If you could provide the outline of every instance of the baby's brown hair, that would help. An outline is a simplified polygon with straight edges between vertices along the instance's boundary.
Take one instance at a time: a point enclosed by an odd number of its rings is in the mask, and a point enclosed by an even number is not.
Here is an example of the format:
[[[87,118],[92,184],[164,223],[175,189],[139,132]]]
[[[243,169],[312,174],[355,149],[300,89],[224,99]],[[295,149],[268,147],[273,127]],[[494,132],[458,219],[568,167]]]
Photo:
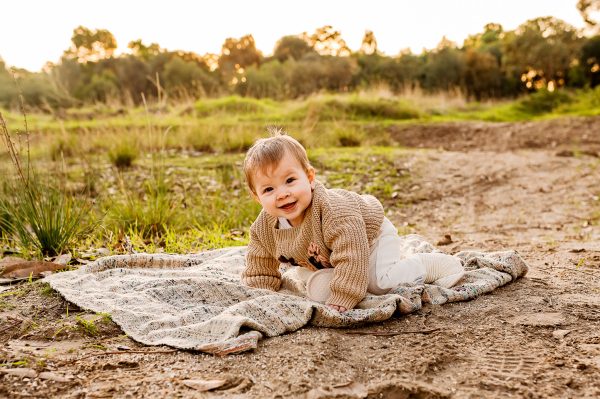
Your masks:
[[[267,128],[272,137],[258,139],[247,152],[243,165],[243,168],[247,184],[252,193],[256,195],[256,193],[253,182],[254,175],[258,169],[261,173],[265,173],[271,168],[275,167],[284,156],[287,151],[299,161],[305,172],[309,174],[313,169],[309,162],[305,148],[295,139],[288,135],[281,128]]]

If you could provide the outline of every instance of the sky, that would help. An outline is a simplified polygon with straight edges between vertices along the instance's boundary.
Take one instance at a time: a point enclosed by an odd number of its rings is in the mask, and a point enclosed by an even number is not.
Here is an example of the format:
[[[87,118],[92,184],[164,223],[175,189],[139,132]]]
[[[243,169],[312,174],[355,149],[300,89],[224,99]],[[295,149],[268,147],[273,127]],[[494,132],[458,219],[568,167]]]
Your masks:
[[[64,50],[68,48],[73,31],[79,24],[91,29],[107,29],[115,36],[118,46],[117,53],[128,51],[127,45],[130,41],[140,39],[146,44],[154,42],[167,49],[191,51],[201,55],[208,53],[220,53],[221,46],[227,37],[237,38],[252,33],[258,49],[265,55],[271,55],[278,38],[305,32],[311,33],[321,26],[328,25],[341,32],[343,38],[352,50],[358,50],[366,29],[374,32],[380,50],[387,55],[395,55],[407,48],[418,54],[424,49],[434,48],[444,36],[460,45],[468,35],[482,32],[485,24],[492,22],[499,23],[507,30],[511,30],[529,19],[550,15],[561,19],[578,28],[584,27],[584,23],[576,8],[577,0],[304,0],[297,1],[283,0],[107,0],[98,1],[77,0],[15,0],[2,3],[0,29],[0,57],[9,65],[38,72],[46,62],[58,62]]]

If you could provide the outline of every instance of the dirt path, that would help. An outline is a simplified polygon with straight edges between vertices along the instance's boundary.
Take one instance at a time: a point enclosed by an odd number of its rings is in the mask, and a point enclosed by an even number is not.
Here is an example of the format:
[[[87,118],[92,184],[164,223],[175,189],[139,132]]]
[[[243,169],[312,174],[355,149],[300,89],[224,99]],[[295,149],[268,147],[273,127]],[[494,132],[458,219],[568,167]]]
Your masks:
[[[474,139],[468,136],[468,128],[461,125],[470,149],[458,152],[460,145],[454,142],[451,150],[440,150],[446,136],[428,136],[428,146],[436,150],[415,151],[409,166],[414,174],[420,176],[402,199],[408,205],[390,208],[390,218],[407,231],[417,231],[435,244],[449,234],[452,242],[439,246],[450,254],[465,249],[498,250],[516,248],[531,266],[530,273],[521,280],[469,302],[424,307],[420,312],[363,329],[400,333],[388,336],[346,334],[348,330],[306,328],[294,333],[262,341],[256,352],[222,358],[185,352],[138,354],[130,351],[163,351],[169,348],[145,348],[131,341],[109,322],[97,321],[99,335],[87,339],[83,321],[55,335],[56,327],[65,317],[65,303],[59,297],[42,295],[37,288],[24,288],[21,302],[0,310],[0,355],[11,362],[29,356],[28,369],[53,373],[26,377],[0,373],[0,396],[17,397],[190,397],[323,398],[330,397],[465,398],[496,397],[509,398],[600,397],[600,184],[600,161],[593,153],[600,128],[599,120],[584,120],[590,142],[578,140],[577,147],[563,135],[562,123],[527,124],[532,139],[554,134],[557,138],[535,148],[494,147],[473,129]],[[45,326],[53,341],[41,334],[30,336],[22,324],[23,314]],[[220,389],[199,394],[200,380],[222,379]],[[97,357],[102,348],[114,353]],[[10,323],[16,324],[12,330],[4,329]],[[515,131],[527,134],[521,125]]]

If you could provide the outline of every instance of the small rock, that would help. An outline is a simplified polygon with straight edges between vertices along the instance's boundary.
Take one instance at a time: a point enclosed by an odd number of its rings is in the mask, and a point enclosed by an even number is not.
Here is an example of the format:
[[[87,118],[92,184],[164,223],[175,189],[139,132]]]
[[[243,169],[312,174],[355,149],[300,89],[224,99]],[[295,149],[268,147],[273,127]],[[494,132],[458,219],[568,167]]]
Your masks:
[[[437,245],[441,246],[448,245],[452,243],[453,243],[452,239],[450,234],[446,234],[442,239],[437,242]]]
[[[72,259],[72,255],[69,253],[65,253],[67,254],[62,254],[56,257],[53,261],[54,263],[63,265],[67,265],[70,260]]]
[[[106,256],[110,255],[110,250],[106,248],[102,247],[97,249],[96,249],[95,253],[96,251],[97,256]]]
[[[45,380],[49,380],[57,382],[68,382],[72,380],[72,376],[66,376],[62,375],[52,372],[41,372],[38,377]]]
[[[12,375],[23,378],[33,378],[37,376],[37,372],[35,370],[27,368],[10,368],[8,369],[0,369],[0,372],[7,374]]]
[[[556,330],[552,332],[552,336],[557,339],[561,339],[563,338],[571,332],[571,330],[565,330],[559,329],[561,330]]]
[[[194,389],[200,392],[204,392],[212,390],[221,387],[227,383],[227,380],[223,379],[206,380],[198,379],[190,379],[186,380],[183,380],[182,383],[190,388]]]

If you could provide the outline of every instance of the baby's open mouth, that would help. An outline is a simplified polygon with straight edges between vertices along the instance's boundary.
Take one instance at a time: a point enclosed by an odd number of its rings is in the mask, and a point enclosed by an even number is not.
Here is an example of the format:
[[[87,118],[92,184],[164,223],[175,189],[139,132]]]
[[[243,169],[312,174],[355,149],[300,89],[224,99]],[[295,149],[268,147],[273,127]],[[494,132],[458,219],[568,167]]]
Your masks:
[[[294,207],[294,205],[298,202],[296,201],[289,203],[279,207],[279,208],[284,210],[288,210]]]

